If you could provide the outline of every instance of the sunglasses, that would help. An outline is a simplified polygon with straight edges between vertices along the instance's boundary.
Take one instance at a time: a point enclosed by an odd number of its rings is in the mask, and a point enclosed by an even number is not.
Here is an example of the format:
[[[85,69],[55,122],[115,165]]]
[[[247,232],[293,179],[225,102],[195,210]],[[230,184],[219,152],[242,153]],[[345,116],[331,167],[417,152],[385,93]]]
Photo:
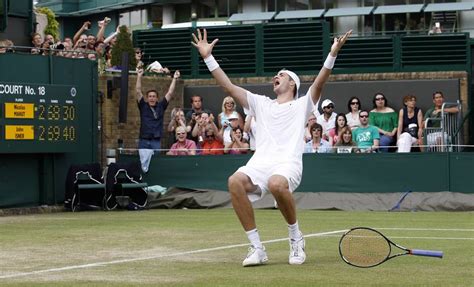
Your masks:
[[[359,102],[352,102],[349,104],[354,105],[359,105]]]
[[[368,118],[368,115],[359,115],[359,118]]]
[[[333,105],[329,105],[324,108],[330,109],[333,109],[335,107]]]
[[[180,132],[175,134],[179,135],[185,135],[187,133],[183,132]]]
[[[385,100],[385,98],[381,97],[377,98],[375,98],[376,101]]]

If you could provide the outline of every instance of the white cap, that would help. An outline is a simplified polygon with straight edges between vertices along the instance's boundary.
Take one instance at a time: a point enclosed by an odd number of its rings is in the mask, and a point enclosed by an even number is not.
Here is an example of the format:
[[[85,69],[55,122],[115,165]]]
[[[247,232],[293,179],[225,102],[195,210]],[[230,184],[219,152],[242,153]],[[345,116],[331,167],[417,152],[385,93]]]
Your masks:
[[[155,61],[149,65],[146,70],[148,70],[152,72],[160,72],[161,69],[163,69],[162,65],[157,61]]]
[[[282,70],[277,73],[284,73],[288,74],[291,79],[295,82],[296,86],[296,94],[295,98],[298,98],[300,85],[300,80],[298,76],[293,72],[289,70]]]
[[[334,103],[329,99],[325,99],[322,103],[321,105],[321,109],[322,107],[323,109],[329,105],[332,104],[334,107]]]
[[[228,120],[237,119],[239,119],[237,112],[232,112],[232,114],[228,116]]]

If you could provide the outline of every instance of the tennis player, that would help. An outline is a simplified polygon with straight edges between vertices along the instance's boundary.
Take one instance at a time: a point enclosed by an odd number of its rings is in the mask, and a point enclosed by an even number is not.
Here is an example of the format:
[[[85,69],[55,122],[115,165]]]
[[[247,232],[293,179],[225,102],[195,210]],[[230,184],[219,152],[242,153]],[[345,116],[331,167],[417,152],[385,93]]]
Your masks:
[[[309,89],[305,96],[298,98],[298,92],[301,82],[296,74],[288,70],[281,70],[273,78],[273,89],[277,96],[276,101],[265,96],[254,94],[232,83],[212,55],[212,51],[219,39],[215,39],[210,44],[207,39],[207,30],[198,30],[193,36],[193,44],[198,50],[212,75],[225,92],[231,96],[243,106],[247,114],[255,117],[258,122],[256,144],[256,152],[245,166],[239,168],[228,180],[228,187],[231,197],[233,207],[247,235],[251,245],[247,256],[243,262],[243,266],[252,266],[264,264],[268,259],[265,249],[261,242],[257,228],[251,202],[257,200],[270,191],[274,197],[280,210],[288,225],[290,244],[289,264],[301,264],[306,261],[305,242],[297,222],[295,202],[292,193],[300,184],[302,176],[302,154],[304,150],[304,127],[312,111],[317,108],[322,90],[330,75],[339,51],[353,31],[351,30],[341,37],[335,38],[330,52],[314,82]]]

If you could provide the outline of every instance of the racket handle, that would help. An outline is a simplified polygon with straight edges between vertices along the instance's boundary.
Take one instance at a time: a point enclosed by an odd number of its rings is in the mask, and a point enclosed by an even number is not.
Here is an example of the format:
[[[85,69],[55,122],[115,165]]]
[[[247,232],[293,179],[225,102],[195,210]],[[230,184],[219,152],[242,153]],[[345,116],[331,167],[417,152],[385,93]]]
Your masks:
[[[443,252],[441,251],[423,250],[417,249],[412,249],[411,251],[410,249],[410,254],[413,255],[422,256],[435,257],[442,258],[443,256]]]

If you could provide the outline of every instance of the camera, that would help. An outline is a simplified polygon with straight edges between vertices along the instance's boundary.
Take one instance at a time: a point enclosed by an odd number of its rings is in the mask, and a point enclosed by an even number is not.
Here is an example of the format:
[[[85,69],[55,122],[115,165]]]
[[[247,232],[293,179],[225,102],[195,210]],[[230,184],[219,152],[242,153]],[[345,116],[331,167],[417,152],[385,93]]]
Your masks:
[[[64,50],[65,46],[61,43],[53,44],[51,41],[50,44],[51,49],[62,50]]]

